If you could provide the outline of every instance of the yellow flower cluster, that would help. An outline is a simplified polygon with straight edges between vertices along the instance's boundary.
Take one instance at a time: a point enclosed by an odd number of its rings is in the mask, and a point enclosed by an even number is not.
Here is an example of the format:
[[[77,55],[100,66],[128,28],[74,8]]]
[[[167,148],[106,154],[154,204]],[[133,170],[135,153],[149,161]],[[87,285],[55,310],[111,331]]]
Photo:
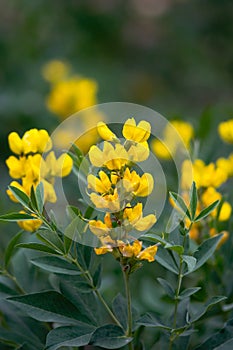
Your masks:
[[[92,127],[99,121],[103,119],[103,116],[100,116],[98,112],[94,110],[90,113],[83,111],[86,108],[96,105],[98,102],[97,98],[98,86],[97,82],[93,79],[83,77],[73,73],[71,67],[68,63],[58,60],[52,60],[43,67],[42,72],[44,79],[50,83],[51,89],[46,100],[46,104],[49,111],[53,113],[63,120],[69,116],[82,110],[82,112],[79,116],[79,132],[85,134],[82,136],[75,142],[80,149],[86,154],[89,150],[90,146],[96,143],[98,135],[96,129]],[[70,140],[76,140],[77,136],[77,130],[71,128],[68,130],[60,130],[56,132],[54,140],[55,145],[62,149],[70,145]]]
[[[218,218],[219,222],[228,220],[232,212],[232,208],[229,202],[223,200],[223,195],[216,189],[228,180],[228,175],[223,166],[219,166],[219,162],[211,163],[207,165],[200,159],[196,159],[192,164],[189,160],[184,160],[182,167],[182,177],[181,181],[182,195],[187,205],[188,199],[188,191],[191,186],[191,182],[194,180],[196,184],[199,195],[199,201],[197,209],[197,214],[199,214],[203,208],[208,206],[217,200],[223,201],[219,213],[217,208],[211,214],[212,219],[216,218],[218,213]],[[206,223],[200,222],[193,224],[190,235],[191,239],[199,240],[200,238],[202,229]],[[227,239],[225,234],[221,241],[222,243]],[[189,225],[189,220],[187,220],[187,224]]]
[[[151,146],[152,150],[158,157],[162,159],[167,160],[171,159],[175,154],[182,141],[184,146],[189,149],[190,145],[190,142],[194,135],[194,131],[192,125],[186,122],[177,120],[174,120],[167,124],[163,132],[163,140],[161,141],[156,139],[152,141]],[[176,135],[175,131],[178,133]]]
[[[89,223],[90,230],[98,237],[103,247],[96,249],[97,254],[103,254],[117,246],[122,256],[128,254],[135,259],[153,261],[157,250],[157,246],[149,247],[142,251],[142,247],[141,242],[135,241],[132,246],[128,243],[124,243],[122,239],[127,241],[129,232],[133,230],[140,231],[148,230],[156,222],[156,218],[154,214],[143,216],[143,204],[138,201],[138,197],[146,197],[152,193],[154,182],[152,175],[148,173],[138,174],[133,168],[136,163],[146,160],[149,155],[149,147],[147,141],[150,135],[150,124],[145,121],[140,121],[137,125],[134,118],[129,118],[124,125],[122,131],[125,140],[121,142],[115,134],[103,122],[97,123],[97,131],[104,141],[102,150],[95,145],[90,148],[89,155],[90,161],[93,166],[97,168],[97,173],[88,175],[87,180],[90,199],[96,208],[103,209],[106,213],[104,217],[104,221],[98,220],[91,220]]]
[[[71,157],[64,153],[58,158],[56,158],[54,153],[52,150],[52,142],[47,131],[42,129],[40,130],[32,129],[25,132],[22,138],[15,132],[10,133],[8,137],[9,146],[11,150],[15,155],[11,155],[6,161],[6,165],[8,166],[10,176],[15,180],[9,185],[16,187],[30,196],[31,189],[32,185],[35,188],[42,181],[44,188],[44,201],[54,203],[57,199],[54,187],[55,178],[67,176],[71,171],[73,163]],[[38,224],[37,220],[32,220],[31,225],[29,221],[20,224],[22,228],[23,224],[27,229],[32,228],[32,231],[36,228],[33,226]],[[10,189],[6,190],[11,200],[18,202],[14,196]],[[46,152],[46,156],[44,159],[41,155]]]

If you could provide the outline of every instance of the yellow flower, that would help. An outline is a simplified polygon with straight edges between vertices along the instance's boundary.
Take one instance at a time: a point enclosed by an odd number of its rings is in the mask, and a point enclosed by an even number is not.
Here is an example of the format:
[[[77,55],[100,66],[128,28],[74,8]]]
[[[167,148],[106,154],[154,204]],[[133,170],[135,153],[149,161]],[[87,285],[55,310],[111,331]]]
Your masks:
[[[230,120],[223,122],[219,124],[218,129],[219,134],[223,141],[224,141],[231,144],[233,143],[233,119],[230,119]]]
[[[124,210],[124,216],[123,214],[124,220],[124,225],[126,226],[130,225],[137,230],[140,231],[148,230],[150,228],[155,224],[156,220],[156,216],[152,214],[143,217],[142,207],[142,203],[138,203],[133,207],[126,207]]]
[[[88,107],[95,105],[97,102],[96,93],[97,95],[97,82],[91,79],[83,78],[77,76],[73,76],[73,77],[65,80],[59,81],[54,85],[47,99],[47,106],[49,110],[60,117],[65,118],[70,115]]]
[[[144,197],[149,195],[152,191],[153,190],[154,182],[152,175],[148,173],[144,173],[140,179],[140,176],[134,171],[130,172],[129,168],[126,168],[123,179],[123,185],[127,192],[131,192],[136,196]]]
[[[164,131],[164,139],[169,142],[169,139],[171,142],[174,138],[176,139],[176,136],[174,133],[173,127],[175,128],[180,137],[184,143],[186,147],[189,147],[191,139],[193,138],[194,134],[194,130],[191,124],[180,120],[174,120],[170,123],[172,126],[171,128],[169,124],[168,124]],[[175,140],[177,141],[178,144],[179,140]]]
[[[155,260],[155,256],[157,252],[158,248],[157,245],[152,245],[154,246],[150,246],[146,248],[137,255],[137,258],[140,260],[147,260],[149,262],[153,262]]]
[[[232,177],[233,175],[233,152],[227,159],[223,158],[221,158],[217,159],[216,163],[217,167],[222,169],[228,176],[228,177]]]
[[[6,163],[9,169],[9,173],[12,178],[18,179],[23,177],[24,175],[25,177],[25,166],[26,158],[24,157],[17,158],[14,156],[10,156],[6,161]]]
[[[140,252],[142,248],[142,242],[137,240],[135,240],[132,245],[128,244],[121,245],[120,244],[119,249],[121,253],[124,257],[129,257],[129,258],[133,257],[137,257]]]
[[[117,139],[116,135],[112,132],[104,122],[100,121],[97,125],[97,130],[100,137],[104,140],[109,141],[114,141],[112,140]]]
[[[90,220],[89,225],[89,227],[92,232],[93,233],[99,237],[106,236],[110,233],[112,226],[111,218],[110,217],[110,213],[106,213],[104,220],[104,222],[103,222],[99,220]]]
[[[128,162],[129,158],[127,152],[124,147],[120,144],[116,144],[114,148],[109,142],[105,141],[104,142],[103,152],[96,146],[95,145],[90,148],[89,155],[90,160],[93,166],[100,167],[106,166],[109,170],[119,170]]]
[[[51,83],[55,83],[65,78],[69,74],[70,70],[70,65],[65,62],[58,60],[51,60],[51,61],[44,65],[42,69],[42,74],[45,80],[49,81]]]
[[[99,193],[103,194],[109,192],[112,187],[112,184],[108,176],[104,171],[100,171],[99,174],[99,178],[95,177],[93,174],[89,174],[87,178],[88,184],[88,188],[89,188]]]
[[[134,144],[131,145],[128,151],[128,156],[130,161],[135,163],[140,162],[146,160],[149,156],[149,147],[147,142],[145,140],[145,142]]]
[[[221,209],[219,215],[219,221],[225,221],[229,219],[231,215],[232,209],[231,204],[228,202],[226,201],[222,204]]]
[[[17,133],[15,132],[10,133],[8,137],[9,146],[13,153],[19,155],[31,153],[37,153],[37,152],[41,153],[46,152],[50,150],[52,146],[52,142],[49,136],[47,131],[42,129],[41,130],[35,129],[31,129],[27,131],[26,131],[21,139]]]
[[[136,122],[134,118],[129,118],[124,124],[122,132],[124,137],[128,140],[134,141],[138,143],[141,143],[147,141],[148,137],[149,138],[151,130],[151,127],[149,123],[143,120],[138,123],[138,125],[136,125]]]
[[[113,194],[108,194],[104,196],[101,196],[93,192],[90,194],[90,199],[95,206],[100,209],[107,209],[111,211],[112,212],[118,212],[120,209],[120,202],[117,190],[115,188]]]
[[[217,200],[221,200],[222,199],[222,195],[218,192],[216,191],[214,187],[210,187],[206,189],[206,190],[202,195],[201,199],[204,205],[204,206],[208,206],[212,203]],[[225,201],[222,205],[219,215],[219,221],[224,221],[228,220],[231,214],[232,209],[230,204],[229,203]],[[216,216],[218,208],[217,210],[217,208],[210,214],[214,217]]]
[[[72,159],[68,154],[64,153],[58,158],[56,160],[56,157],[54,151],[51,151],[47,156],[45,160],[41,158],[41,165],[40,163],[41,169],[40,168],[41,173],[41,177],[49,179],[56,177],[64,177],[70,174],[70,173],[72,169],[73,163]]]
[[[43,221],[39,219],[34,219],[30,220],[31,219],[27,220],[17,221],[17,223],[22,229],[26,231],[33,232],[37,231],[41,225],[42,225]],[[34,214],[30,214],[35,217],[37,216]],[[24,211],[20,211],[20,213],[25,213]]]

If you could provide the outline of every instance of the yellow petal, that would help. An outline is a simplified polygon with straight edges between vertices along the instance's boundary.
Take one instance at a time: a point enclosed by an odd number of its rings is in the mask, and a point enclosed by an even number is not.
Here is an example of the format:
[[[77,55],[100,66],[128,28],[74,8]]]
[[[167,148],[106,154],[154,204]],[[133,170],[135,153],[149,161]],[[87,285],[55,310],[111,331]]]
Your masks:
[[[23,146],[23,142],[19,136],[16,132],[11,132],[8,137],[9,146],[12,152],[18,155],[21,155],[23,152],[24,151]]]
[[[139,142],[141,143],[147,141],[148,137],[149,138],[151,130],[151,127],[149,123],[145,121],[141,120],[135,129],[134,134],[134,140],[135,142]]]
[[[107,235],[110,231],[106,224],[99,220],[91,220],[89,223],[89,227],[91,231],[91,232],[100,237],[103,236]]]
[[[143,217],[134,224],[135,229],[139,231],[142,231],[150,229],[156,222],[157,221],[155,215],[151,214],[144,217]]]
[[[20,157],[19,159],[14,156],[10,156],[6,161],[6,163],[9,169],[9,173],[12,178],[18,179],[23,177],[24,175],[25,177],[25,164],[26,158],[24,157]]]
[[[140,162],[146,160],[149,156],[149,149],[147,141],[142,143],[138,143],[135,145],[131,145],[130,150],[129,148],[128,153],[129,159],[133,162]]]
[[[111,131],[105,123],[101,121],[97,125],[97,129],[98,133],[102,139],[107,141],[111,141],[117,138],[115,134]]]
[[[37,129],[31,129],[27,131],[26,131],[22,138],[23,144],[24,153],[26,154],[30,153],[34,153],[38,152],[39,134]]]
[[[219,216],[219,221],[225,221],[229,219],[231,215],[232,209],[232,208],[229,202],[224,202],[221,208]]]
[[[154,182],[152,175],[148,173],[144,173],[141,178],[139,187],[136,192],[135,190],[135,195],[138,196],[144,197],[149,195],[152,191],[153,190]]]
[[[94,145],[93,147],[92,145],[89,151],[89,157],[90,161],[94,166],[99,167],[103,166],[104,162],[103,156],[103,152],[96,146]]]
[[[34,219],[30,220],[27,220],[17,221],[17,223],[22,229],[26,231],[33,232],[37,231],[41,225],[42,225],[43,221],[39,219]],[[36,215],[35,214],[31,214],[31,215],[36,217]],[[20,213],[25,213],[24,211],[20,211]]]
[[[43,129],[42,129],[38,131],[39,140],[38,145],[38,152],[41,153],[49,151],[52,147],[52,141],[47,131]]]
[[[98,248],[94,248],[95,253],[98,255],[102,255],[108,253],[110,249],[105,247],[102,247]]]
[[[53,185],[47,181],[43,179],[42,178],[42,182],[44,187],[44,198],[46,202],[48,202],[55,203],[57,200],[57,198]]]
[[[73,164],[73,160],[72,159],[68,154],[64,153],[57,159],[56,164],[56,176],[63,177],[68,176],[70,173],[72,169]]]
[[[134,118],[129,118],[124,124],[123,128],[122,133],[125,138],[129,140],[133,140],[134,131],[136,126],[136,123]]]
[[[154,246],[150,246],[146,248],[141,252],[139,254],[137,257],[141,260],[147,260],[149,262],[153,262],[155,260],[155,256],[157,252],[158,248],[156,245],[152,245]]]

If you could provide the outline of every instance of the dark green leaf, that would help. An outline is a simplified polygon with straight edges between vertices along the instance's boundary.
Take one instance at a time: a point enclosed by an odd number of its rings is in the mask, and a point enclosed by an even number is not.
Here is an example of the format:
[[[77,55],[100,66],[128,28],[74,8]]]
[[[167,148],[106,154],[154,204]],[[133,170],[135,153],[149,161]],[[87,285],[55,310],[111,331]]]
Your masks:
[[[75,219],[78,216],[82,216],[81,212],[79,208],[71,205],[68,205],[66,208],[68,214],[71,219]]]
[[[175,203],[183,212],[191,221],[191,216],[189,210],[184,201],[182,197],[176,193],[174,192],[169,192],[170,197],[172,198]]]
[[[167,294],[172,298],[174,298],[175,294],[175,291],[173,287],[169,282],[164,279],[160,278],[157,278],[158,281],[162,286]]]
[[[49,332],[49,333],[46,340],[46,346],[45,350],[55,350],[63,346],[70,347],[80,347],[88,344],[90,340],[92,335],[96,328],[92,326],[86,325],[81,325],[77,326],[64,326],[56,328]]]
[[[196,185],[194,181],[192,184],[191,190],[190,201],[190,211],[192,220],[194,220],[196,212],[197,206],[197,201],[198,199]]]
[[[200,268],[211,256],[214,252],[218,244],[221,239],[222,235],[220,233],[219,235],[212,237],[206,240],[199,246],[197,251],[194,253],[194,257],[195,257],[197,261],[194,271]]]
[[[100,287],[101,283],[101,277],[102,269],[102,265],[100,262],[93,276],[93,284],[97,290]]]
[[[35,243],[21,243],[16,245],[17,248],[23,248],[30,249],[34,250],[48,253],[53,254],[57,254],[56,250],[53,249],[48,246],[44,245],[45,244]]]
[[[56,256],[44,256],[36,258],[35,258],[31,260],[32,264],[33,264],[47,271],[60,274],[76,275],[80,275],[81,273],[76,266],[68,262],[64,258]]]
[[[202,288],[200,287],[196,287],[192,288],[188,288],[182,291],[179,296],[179,299],[183,299],[188,297],[194,294]]]
[[[32,208],[35,212],[39,212],[38,211],[37,199],[36,198],[34,186],[31,186],[30,197],[30,204]]]
[[[28,314],[28,315],[37,320],[47,322],[69,323],[73,324],[78,323],[88,323],[88,318],[84,315],[82,315],[79,311],[72,303],[59,293],[55,291],[47,291],[43,292],[14,297],[7,298],[7,300],[13,303]]]
[[[15,290],[11,288],[7,285],[2,282],[0,282],[0,297],[3,298],[10,296],[16,295],[18,294]]]
[[[183,255],[182,258],[185,263],[186,263],[188,271],[183,274],[186,275],[187,275],[193,271],[194,271],[197,261],[197,259],[195,257],[186,255]]]
[[[93,207],[89,206],[88,207],[85,212],[84,216],[86,219],[90,219],[95,209]]]
[[[9,186],[10,191],[11,191],[14,196],[25,208],[30,209],[30,198],[25,194],[27,193],[23,192],[19,189],[13,186]]]
[[[29,215],[31,214],[21,213],[10,213],[8,214],[7,214],[0,216],[0,221],[4,221],[15,222],[25,220],[30,220],[37,219],[36,217]]]
[[[196,322],[199,319],[205,314],[210,307],[217,304],[218,303],[223,301],[227,299],[225,296],[215,296],[217,297],[213,297],[209,300],[202,306],[201,307],[197,312],[193,313],[193,314],[190,319],[190,323]]]
[[[23,231],[20,231],[12,238],[8,244],[7,248],[6,248],[4,261],[5,267],[7,267],[15,251],[15,247],[20,239],[23,233]]]
[[[56,250],[60,252],[64,252],[64,248],[62,240],[59,237],[56,231],[44,230],[40,229],[37,234],[37,236],[40,240]]]
[[[147,327],[153,327],[167,330],[171,330],[171,327],[169,327],[163,324],[162,323],[156,314],[152,312],[148,313],[147,313],[144,315],[138,320],[137,319],[137,324],[146,326]]]
[[[126,345],[131,341],[132,341],[132,338],[126,337],[124,333],[123,329],[116,325],[109,325],[111,324],[97,328],[97,329],[94,333],[91,339],[90,343],[94,345],[95,346],[99,346],[108,349],[118,349]]]
[[[177,266],[175,262],[172,257],[172,252],[168,253],[170,252],[162,247],[159,247],[159,248],[156,255],[155,256],[155,260],[164,267],[170,271],[178,275],[179,271]]]
[[[127,328],[128,317],[127,310],[127,303],[125,298],[119,293],[114,299],[112,303],[112,308],[115,315],[121,324],[124,329],[126,330]]]
[[[201,211],[199,215],[195,218],[195,222],[197,222],[208,216],[219,204],[221,202],[218,200],[214,202],[206,208]]]

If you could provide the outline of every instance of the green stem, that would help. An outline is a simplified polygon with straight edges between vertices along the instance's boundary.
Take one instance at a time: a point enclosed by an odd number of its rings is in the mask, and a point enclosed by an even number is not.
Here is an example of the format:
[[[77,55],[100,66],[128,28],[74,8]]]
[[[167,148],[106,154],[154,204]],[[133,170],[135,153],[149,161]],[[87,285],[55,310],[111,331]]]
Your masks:
[[[180,261],[178,276],[178,281],[175,296],[175,306],[174,313],[173,325],[172,327],[174,331],[176,329],[177,321],[177,314],[179,302],[179,296],[182,282],[183,276],[182,272],[183,268],[183,259],[181,255],[180,254],[180,258],[179,263]],[[169,350],[172,350],[173,343],[176,337],[172,334],[171,333],[169,345]],[[184,249],[185,247],[185,246],[187,234],[185,236],[184,234],[183,244]],[[192,225],[191,223],[189,230],[190,230]]]
[[[125,289],[127,304],[128,323],[127,327],[126,336],[128,337],[132,337],[132,313],[131,296],[129,282],[129,272],[126,268],[125,270],[125,266],[122,266],[122,270],[124,279]],[[132,340],[128,345],[128,349],[131,350],[133,350],[134,349]]]
[[[114,322],[120,327],[123,327],[115,316],[106,302],[103,297],[93,284],[93,280],[91,275],[89,271],[85,271],[76,259],[72,258],[70,258],[67,256],[65,256],[66,259],[75,264],[82,273],[84,278],[85,278],[92,288],[95,294],[99,300],[105,308],[108,313]]]
[[[24,290],[19,284],[15,276],[11,275],[7,270],[3,270],[2,273],[5,276],[12,280],[16,286],[18,290],[21,294],[26,294],[26,292]]]

